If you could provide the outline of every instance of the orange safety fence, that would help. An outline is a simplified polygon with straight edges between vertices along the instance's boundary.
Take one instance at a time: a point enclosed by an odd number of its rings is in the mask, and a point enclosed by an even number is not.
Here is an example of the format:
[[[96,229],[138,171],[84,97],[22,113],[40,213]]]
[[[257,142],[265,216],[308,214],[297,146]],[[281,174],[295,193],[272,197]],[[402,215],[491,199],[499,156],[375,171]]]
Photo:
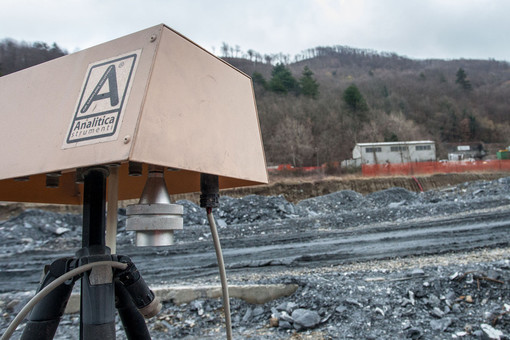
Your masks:
[[[362,176],[381,176],[404,175],[416,175],[442,173],[480,172],[493,172],[510,171],[510,160],[489,160],[485,161],[458,161],[436,162],[427,162],[374,164],[362,164]]]

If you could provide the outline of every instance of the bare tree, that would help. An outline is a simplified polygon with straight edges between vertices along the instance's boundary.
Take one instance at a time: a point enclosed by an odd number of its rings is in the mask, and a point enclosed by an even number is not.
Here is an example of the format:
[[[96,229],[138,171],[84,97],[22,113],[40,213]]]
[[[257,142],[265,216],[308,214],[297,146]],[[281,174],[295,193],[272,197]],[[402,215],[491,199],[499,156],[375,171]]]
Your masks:
[[[229,57],[229,52],[231,48],[230,47],[227,43],[223,42],[221,46],[221,50],[223,58],[224,57]]]
[[[286,117],[278,126],[276,132],[269,141],[269,145],[271,150],[272,160],[277,163],[290,163],[295,166],[302,166],[312,158],[314,152],[313,143],[313,138],[310,127],[290,117]]]

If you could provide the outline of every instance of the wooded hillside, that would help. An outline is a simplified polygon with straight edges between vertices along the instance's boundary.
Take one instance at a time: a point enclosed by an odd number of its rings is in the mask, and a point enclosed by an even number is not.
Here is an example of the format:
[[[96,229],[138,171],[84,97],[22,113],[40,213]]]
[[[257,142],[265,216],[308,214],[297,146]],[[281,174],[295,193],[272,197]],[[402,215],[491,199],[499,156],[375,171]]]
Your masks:
[[[53,59],[66,55],[68,51],[62,50],[55,42],[50,46],[43,42],[28,43],[26,42],[18,42],[12,39],[5,39],[0,42],[0,76],[15,72],[41,63]]]
[[[384,53],[341,46],[311,48],[292,58],[282,53],[262,56],[251,49],[244,53],[238,46],[234,49],[225,44],[221,47],[223,58],[253,78],[265,150],[268,164],[272,165],[288,163],[298,166],[322,164],[351,158],[352,149],[356,142],[367,142],[430,139],[436,141],[440,158],[446,157],[445,143],[474,142],[510,144],[510,65],[507,61],[485,60],[414,60],[391,53]],[[49,45],[40,42],[31,44],[6,39],[0,42],[0,76],[67,54],[57,44]]]
[[[268,85],[273,77],[274,65],[237,58],[224,58],[229,62],[254,77],[257,102],[268,163],[274,164],[289,163],[297,165],[312,165],[351,158],[353,145],[357,142],[374,142],[430,139],[436,141],[440,158],[446,157],[445,143],[474,142],[510,144],[510,64],[504,61],[486,60],[414,60],[391,53],[383,53],[340,46],[330,47],[320,47],[306,51],[297,61],[284,65],[296,79],[300,78],[305,67],[309,69],[319,86],[316,99],[293,92],[283,93],[275,91]]]

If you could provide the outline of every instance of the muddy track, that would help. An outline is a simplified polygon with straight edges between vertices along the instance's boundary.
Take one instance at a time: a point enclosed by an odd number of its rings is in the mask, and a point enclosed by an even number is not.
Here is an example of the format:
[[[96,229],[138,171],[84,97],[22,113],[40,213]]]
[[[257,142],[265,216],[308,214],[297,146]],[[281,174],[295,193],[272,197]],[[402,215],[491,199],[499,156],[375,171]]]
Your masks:
[[[310,267],[413,255],[437,254],[455,251],[465,251],[483,247],[508,246],[510,242],[508,235],[510,228],[510,211],[486,214],[455,219],[447,218],[430,222],[409,222],[402,225],[388,225],[383,228],[379,227],[360,228],[356,230],[312,233],[296,238],[296,235],[273,237],[253,237],[242,240],[223,240],[225,262],[230,271],[265,271],[268,266],[286,267],[305,266]],[[216,273],[214,252],[210,251],[188,254],[169,254],[161,259],[170,266],[162,276],[157,271],[164,264],[158,260],[146,264],[143,270],[147,279],[154,278],[154,283],[172,277],[183,279],[201,277]],[[144,256],[136,261],[141,262]]]
[[[284,267],[311,267],[414,255],[438,254],[455,251],[466,251],[484,247],[510,246],[510,207],[493,211],[474,212],[463,216],[440,216],[433,219],[419,219],[398,223],[390,223],[360,226],[346,229],[323,228],[317,229],[312,226],[317,223],[317,218],[301,218],[278,223],[282,225],[286,224],[297,229],[292,233],[282,233],[282,229],[274,228],[274,223],[257,224],[251,226],[253,232],[258,235],[239,238],[227,235],[222,240],[225,262],[230,273],[281,271]],[[119,253],[130,255],[148,282],[154,284],[167,283],[171,284],[193,279],[208,280],[217,274],[216,261],[210,240],[184,242],[168,248],[136,248],[132,246],[120,247]],[[24,291],[35,289],[43,267],[59,257],[72,255],[72,252],[59,252],[39,250],[33,250],[18,254],[4,255],[0,260],[0,292]],[[265,237],[257,233],[262,231],[266,232]],[[269,233],[268,226],[274,231]]]

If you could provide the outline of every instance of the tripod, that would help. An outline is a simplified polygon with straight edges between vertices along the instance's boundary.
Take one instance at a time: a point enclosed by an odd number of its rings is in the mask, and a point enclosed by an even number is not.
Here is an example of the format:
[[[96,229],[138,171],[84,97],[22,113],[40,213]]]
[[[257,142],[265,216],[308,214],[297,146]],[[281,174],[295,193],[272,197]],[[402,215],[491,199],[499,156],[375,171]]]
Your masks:
[[[58,279],[63,278],[81,268],[83,273],[81,279],[80,339],[87,340],[100,339],[115,340],[115,308],[117,308],[127,336],[129,340],[139,340],[151,339],[143,317],[152,317],[160,311],[161,305],[141,276],[136,267],[127,256],[110,254],[110,250],[105,244],[105,212],[107,167],[92,167],[83,172],[84,182],[83,219],[82,248],[72,257],[58,259],[45,268],[45,275],[40,285],[38,292],[49,286]],[[21,338],[22,340],[35,339],[49,340],[53,339],[75,283],[80,278],[76,274],[72,276],[38,301],[31,312]]]

